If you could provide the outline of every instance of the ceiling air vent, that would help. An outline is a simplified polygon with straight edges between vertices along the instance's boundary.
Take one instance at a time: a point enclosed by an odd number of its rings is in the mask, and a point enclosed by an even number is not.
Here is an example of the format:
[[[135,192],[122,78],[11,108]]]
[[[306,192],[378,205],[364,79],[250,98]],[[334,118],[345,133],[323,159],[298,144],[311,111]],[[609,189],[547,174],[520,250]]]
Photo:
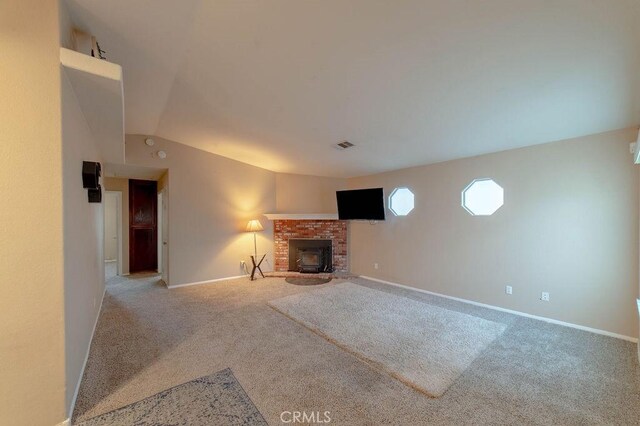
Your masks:
[[[342,141],[344,142],[337,143],[334,147],[340,150],[344,150],[353,147],[354,145],[353,143],[346,141]]]

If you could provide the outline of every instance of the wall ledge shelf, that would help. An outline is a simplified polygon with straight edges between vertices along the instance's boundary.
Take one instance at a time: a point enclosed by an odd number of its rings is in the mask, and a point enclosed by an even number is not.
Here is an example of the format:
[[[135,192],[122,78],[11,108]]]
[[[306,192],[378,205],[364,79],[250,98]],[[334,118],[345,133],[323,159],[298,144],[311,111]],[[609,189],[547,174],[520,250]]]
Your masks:
[[[70,82],[88,125],[95,138],[102,157],[103,162],[121,164],[125,162],[124,123],[124,100],[122,70],[121,66],[68,49],[60,47],[60,62],[65,74]]]
[[[300,213],[302,214],[294,213],[267,213],[263,215],[270,220],[338,220],[338,213]]]

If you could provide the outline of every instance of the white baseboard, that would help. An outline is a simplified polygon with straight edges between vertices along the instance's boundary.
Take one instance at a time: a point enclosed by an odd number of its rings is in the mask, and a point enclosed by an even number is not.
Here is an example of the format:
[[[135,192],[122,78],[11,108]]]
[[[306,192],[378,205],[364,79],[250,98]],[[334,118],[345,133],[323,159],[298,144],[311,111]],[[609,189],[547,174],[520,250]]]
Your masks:
[[[96,316],[91,335],[91,338],[88,345],[79,378],[77,383],[75,389],[68,414],[69,418],[64,422],[59,425],[71,425],[71,419],[74,410],[80,387],[90,352],[91,345],[94,337],[98,321],[99,320],[106,290],[106,284],[100,301],[100,307]]]
[[[423,293],[477,306],[533,319],[585,331],[616,338],[636,343],[638,342],[638,338],[623,335],[607,331],[579,325],[557,320],[499,307],[469,300],[446,295],[418,288],[400,284],[372,277],[368,276],[360,275],[360,277],[366,279],[377,282],[402,288],[412,290]]]
[[[67,419],[60,423],[55,426],[71,426],[71,420],[72,419],[68,418]]]
[[[172,289],[177,288],[204,284],[213,283],[230,280],[242,278],[249,276],[246,274],[243,275],[241,275],[221,278],[209,280],[194,282],[167,286],[168,289]]]

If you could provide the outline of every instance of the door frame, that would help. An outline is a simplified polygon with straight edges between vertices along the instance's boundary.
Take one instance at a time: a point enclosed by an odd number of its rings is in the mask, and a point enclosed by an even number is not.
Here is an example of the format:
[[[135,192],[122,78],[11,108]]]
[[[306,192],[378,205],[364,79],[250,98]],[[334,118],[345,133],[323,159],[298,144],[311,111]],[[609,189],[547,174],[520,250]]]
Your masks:
[[[123,196],[122,191],[117,191],[105,190],[105,196],[108,194],[114,194],[116,197],[116,226],[117,232],[117,274],[122,277],[123,273],[123,247],[122,243],[123,239],[123,233],[122,225],[123,220],[122,209]],[[103,240],[104,238],[104,228],[103,226]],[[103,224],[104,222],[104,211],[103,213]],[[103,256],[103,262],[104,260],[104,254]]]
[[[159,271],[164,282],[168,287],[169,283],[169,227],[168,218],[169,220],[168,192],[166,187],[158,192],[158,210],[159,214],[158,233],[158,243],[159,251],[158,255],[159,263]]]
[[[157,271],[160,275],[164,268],[164,260],[162,250],[164,236],[162,230],[163,211],[162,207],[163,199],[164,195],[163,190],[157,191],[157,252],[158,250],[157,259]]]

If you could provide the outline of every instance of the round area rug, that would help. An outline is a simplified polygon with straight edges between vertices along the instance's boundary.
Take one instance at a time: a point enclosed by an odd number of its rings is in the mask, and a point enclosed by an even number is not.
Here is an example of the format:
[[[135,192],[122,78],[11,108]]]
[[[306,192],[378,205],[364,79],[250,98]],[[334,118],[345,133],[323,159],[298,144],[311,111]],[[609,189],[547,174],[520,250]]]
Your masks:
[[[288,283],[296,285],[301,285],[305,286],[310,285],[317,285],[324,284],[330,282],[332,278],[306,277],[288,277],[284,280]]]

